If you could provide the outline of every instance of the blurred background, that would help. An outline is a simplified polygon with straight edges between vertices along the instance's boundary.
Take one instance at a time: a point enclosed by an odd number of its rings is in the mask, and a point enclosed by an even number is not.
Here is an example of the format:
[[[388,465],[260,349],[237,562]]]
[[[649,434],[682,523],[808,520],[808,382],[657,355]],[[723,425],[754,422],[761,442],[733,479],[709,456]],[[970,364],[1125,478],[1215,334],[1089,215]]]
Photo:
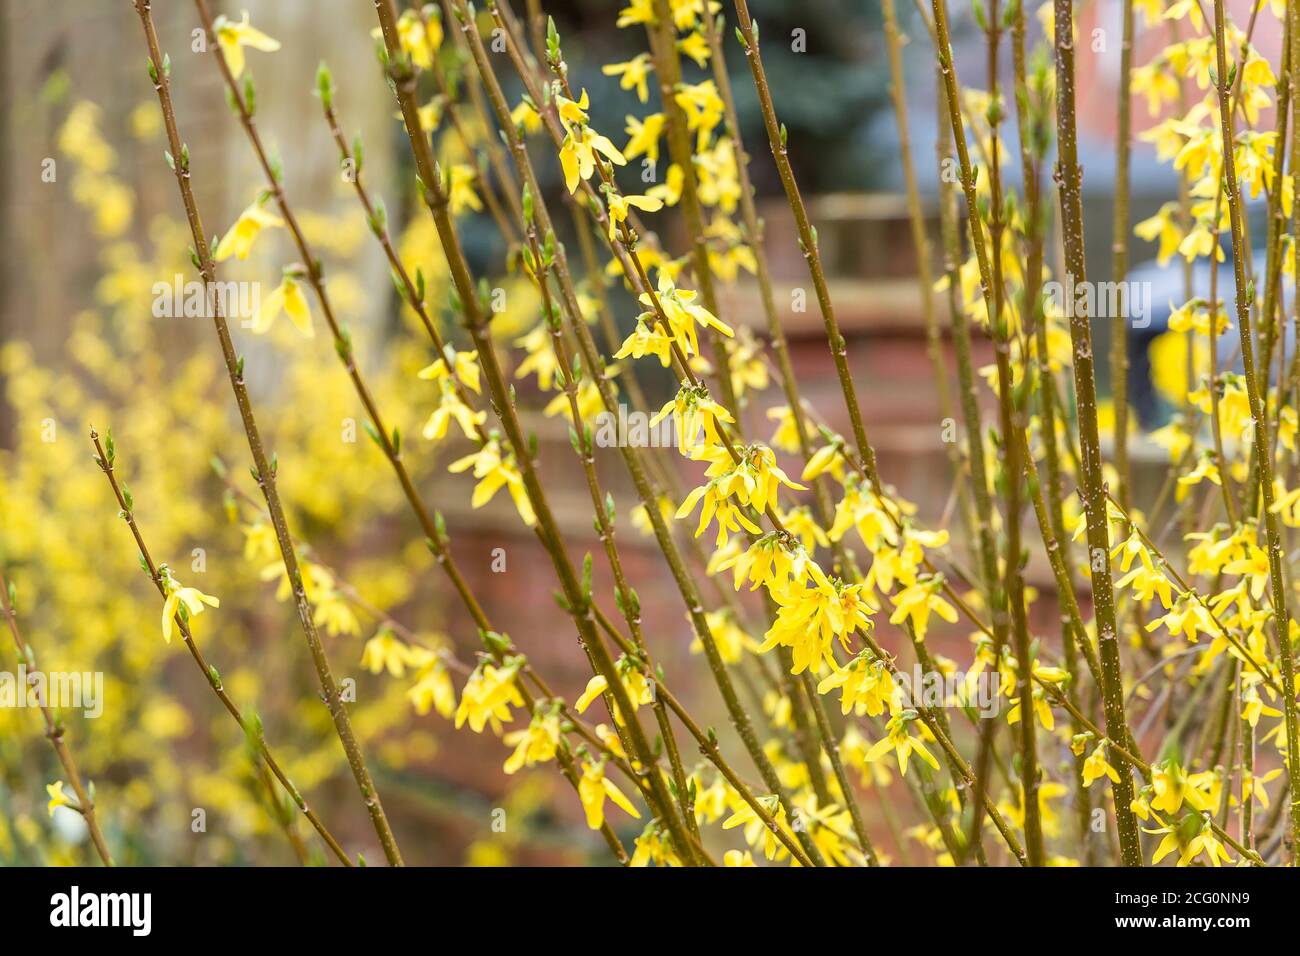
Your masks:
[[[221,597],[222,607],[198,619],[196,633],[239,702],[258,711],[295,781],[347,845],[380,859],[326,716],[290,605],[277,596],[276,558],[264,546],[246,449],[209,321],[153,317],[154,283],[194,277],[137,19],[128,0],[3,0],[0,18],[0,556],[16,588],[18,619],[44,668],[103,671],[107,698],[102,718],[67,715],[70,742],[96,786],[102,823],[128,863],[288,863],[294,858],[266,811],[268,796],[233,726],[179,647],[159,635],[159,603],[90,451],[87,427],[112,428],[146,541],[182,582]],[[306,341],[282,321],[264,338],[236,329],[265,441],[278,454],[280,483],[295,533],[322,573],[331,614],[327,649],[339,677],[355,682],[355,721],[409,863],[608,863],[608,855],[552,767],[505,776],[501,742],[411,710],[408,674],[370,673],[362,652],[389,620],[472,663],[478,638],[428,555],[384,460],[359,428],[360,410],[323,334]],[[284,164],[286,192],[325,263],[330,291],[388,419],[407,436],[405,455],[425,499],[445,515],[455,555],[496,622],[570,700],[581,692],[590,671],[556,602],[551,567],[504,497],[471,512],[468,476],[446,474],[464,443],[432,446],[417,437],[432,407],[430,385],[415,376],[432,358],[414,316],[402,306],[351,189],[338,175],[337,154],[313,91],[317,62],[332,66],[344,133],[363,138],[367,187],[384,198],[403,259],[422,270],[441,309],[447,284],[438,243],[414,196],[410,152],[374,52],[372,5],[341,0],[247,0],[213,7],[236,18],[246,6],[255,25],[284,44],[277,54],[248,53],[258,92],[258,127]],[[881,470],[933,525],[944,520],[951,487],[911,242],[879,9],[875,0],[752,0],[776,103],[833,277],[832,289]],[[213,58],[194,50],[198,20],[190,2],[153,3],[207,233],[220,236],[263,185],[251,151],[229,110]],[[805,395],[839,428],[843,412],[818,314],[790,307],[807,275],[729,18],[723,33],[786,330]],[[84,827],[73,812],[46,813],[44,785],[59,775],[33,712],[0,709],[0,863],[87,861]],[[1101,49],[1080,47],[1079,110],[1091,278],[1108,278],[1119,0],[1080,4],[1080,35],[1103,31]],[[619,502],[622,545],[658,657],[692,711],[720,727],[726,721],[658,552],[625,519],[636,499],[616,457],[599,463]],[[592,125],[613,134],[640,104],[599,69],[643,50],[643,33],[615,28],[616,3],[551,2],[576,87],[592,90]],[[541,469],[574,555],[599,549],[562,418],[545,417],[534,379],[518,382],[527,425],[539,435]],[[913,153],[933,236],[937,237],[934,54],[914,9],[901,5]],[[505,249],[486,213],[460,220],[475,270],[509,290],[495,333],[509,343],[536,325],[536,301],[504,267]],[[1169,175],[1142,140],[1133,143],[1133,223],[1171,199]],[[982,86],[985,44],[967,3],[950,5],[959,74],[968,86]],[[284,230],[263,237],[250,261],[226,263],[222,277],[264,281],[294,257]],[[757,290],[745,274],[724,290],[724,319],[762,330]],[[775,387],[745,410],[754,433],[768,434],[765,408],[780,401]],[[1169,41],[1163,29],[1139,29],[1136,64]],[[611,287],[620,326],[630,331],[636,310],[620,288]],[[653,407],[670,396],[669,377],[645,370]],[[684,249],[670,216],[661,217],[665,246]],[[1158,122],[1135,100],[1135,132]],[[1134,239],[1130,262],[1151,259],[1153,247]],[[1046,567],[1030,566],[1031,583],[1048,592]],[[498,807],[513,821],[504,835],[491,828]],[[955,628],[946,646],[965,656],[966,637]],[[3,645],[0,670],[16,669],[11,644]],[[1277,36],[1255,41],[1276,63]],[[804,50],[778,40],[804,30]],[[544,165],[551,189],[560,185],[557,165]],[[1043,37],[1033,17],[1030,47]]]

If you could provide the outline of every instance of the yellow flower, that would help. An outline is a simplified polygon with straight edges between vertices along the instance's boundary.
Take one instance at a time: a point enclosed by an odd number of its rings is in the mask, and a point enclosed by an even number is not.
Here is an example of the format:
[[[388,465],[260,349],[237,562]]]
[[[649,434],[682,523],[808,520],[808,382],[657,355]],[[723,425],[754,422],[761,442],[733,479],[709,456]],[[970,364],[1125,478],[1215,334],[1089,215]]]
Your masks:
[[[560,159],[568,191],[573,194],[580,180],[588,180],[595,170],[597,151],[615,165],[626,165],[626,159],[608,138],[583,125],[570,130],[562,143]]]
[[[620,28],[641,24],[652,24],[656,21],[653,6],[653,0],[630,0],[629,5],[619,11],[616,26]]]
[[[1164,833],[1165,837],[1157,848],[1152,858],[1152,865],[1157,864],[1170,853],[1177,850],[1179,854],[1178,867],[1188,866],[1199,854],[1204,853],[1211,865],[1216,867],[1223,863],[1232,863],[1231,858],[1212,830],[1211,819],[1190,813],[1180,823],[1155,830],[1145,830],[1149,833]]]
[[[245,535],[244,559],[249,561],[273,559],[277,553],[278,545],[273,526],[259,518],[254,523],[243,526],[242,530]]]
[[[502,739],[505,744],[516,748],[504,765],[504,772],[512,775],[523,767],[530,767],[554,759],[561,737],[561,727],[558,712],[553,709],[549,713],[535,714],[527,728],[506,734]]]
[[[1094,781],[1103,777],[1108,777],[1113,783],[1120,783],[1121,779],[1118,773],[1109,763],[1106,758],[1106,746],[1103,742],[1084,760],[1083,771],[1083,785],[1088,788]]]
[[[521,128],[525,134],[532,134],[540,131],[542,125],[541,118],[530,101],[522,98],[520,102],[511,112],[511,121],[516,127]]]
[[[53,817],[55,809],[60,806],[75,806],[63,790],[64,783],[61,779],[52,784],[47,784],[46,788],[49,799],[47,807],[49,815]]]
[[[441,381],[449,377],[448,361],[449,357],[457,379],[465,386],[477,394],[481,394],[480,372],[477,352],[472,350],[457,351],[449,345],[446,348],[448,357],[440,357],[417,373],[419,378],[425,380]]]
[[[1162,265],[1166,264],[1178,250],[1183,237],[1176,220],[1181,207],[1175,202],[1170,202],[1163,205],[1155,215],[1138,223],[1133,230],[1139,238],[1149,241],[1159,240],[1158,263]]]
[[[640,835],[635,838],[634,851],[628,865],[632,867],[645,867],[653,863],[655,866],[672,867],[679,867],[683,864],[674,851],[671,842],[664,830],[656,821],[651,821]]]
[[[476,509],[488,503],[502,486],[507,488],[524,523],[530,527],[536,523],[536,517],[512,453],[503,457],[498,439],[492,438],[477,451],[453,462],[447,467],[451,473],[460,473],[472,468],[474,477],[478,479],[470,504]]]
[[[1167,63],[1157,60],[1143,66],[1135,67],[1132,71],[1131,86],[1133,95],[1147,94],[1148,115],[1153,117],[1159,114],[1164,104],[1173,102],[1177,100],[1180,88],[1178,81],[1172,74]]]
[[[634,207],[647,212],[655,212],[663,207],[663,203],[660,199],[648,196],[623,196],[611,191],[608,195],[609,237],[613,242],[617,236],[617,226],[627,220],[629,207]]]
[[[849,649],[848,639],[856,630],[866,634],[872,630],[871,611],[861,585],[831,582],[813,561],[807,564],[812,583],[796,579],[783,591],[769,592],[779,608],[760,651],[765,652],[778,645],[792,648],[792,674],[798,674],[809,668],[819,674],[824,663],[834,666],[832,647],[833,639],[838,638],[845,650]]]
[[[626,132],[630,138],[624,152],[625,157],[630,160],[644,154],[653,162],[657,164],[659,157],[659,141],[663,134],[666,123],[666,116],[662,113],[654,113],[640,120],[630,115],[626,116]]]
[[[522,658],[509,659],[500,669],[492,663],[482,662],[471,675],[462,692],[460,704],[455,715],[455,727],[460,729],[467,721],[474,732],[479,733],[487,723],[491,721],[494,731],[499,733],[501,722],[512,720],[511,706],[523,706],[524,702],[515,683],[517,674],[522,664]]]
[[[468,210],[473,211],[481,211],[483,206],[473,187],[478,179],[478,171],[468,164],[456,164],[451,167],[449,173],[449,201],[451,214],[458,217]]]
[[[388,628],[382,628],[365,645],[361,662],[361,666],[372,674],[378,674],[386,669],[390,675],[396,678],[404,678],[409,658],[409,646],[399,638]]]
[[[908,710],[890,718],[886,725],[887,736],[873,745],[866,755],[865,760],[871,763],[893,747],[902,775],[906,775],[910,758],[913,753],[917,754],[936,771],[940,768],[938,761],[925,747],[921,739],[908,733],[908,725],[916,719],[915,712]],[[922,724],[923,732],[927,732]]]
[[[634,818],[639,819],[640,813],[623,792],[604,776],[604,762],[584,762],[582,777],[579,781],[579,795],[586,817],[587,826],[591,829],[596,830],[601,828],[605,819],[604,803],[607,798]]]
[[[1190,786],[1182,767],[1170,759],[1152,767],[1152,786],[1155,798],[1149,802],[1153,810],[1171,814],[1177,812],[1185,801],[1193,810],[1202,811],[1208,808],[1203,797],[1194,787]]]
[[[576,701],[574,707],[579,714],[584,713],[587,708],[608,689],[608,681],[604,676],[597,674],[590,679],[583,693]]]
[[[837,478],[842,478],[845,463],[842,446],[839,442],[833,442],[820,448],[809,457],[801,475],[801,480],[810,481],[829,471]]]
[[[718,422],[732,424],[735,420],[726,408],[711,399],[706,386],[693,387],[683,383],[675,397],[664,405],[649,421],[649,428],[655,428],[669,413],[674,416],[678,446],[683,454],[689,454],[701,447],[713,447],[722,444]]]
[[[441,46],[444,36],[441,22],[436,15],[430,16],[426,22],[414,9],[403,10],[397,22],[399,44],[403,52],[409,55],[413,63],[422,70],[430,69],[433,64],[433,56]],[[371,36],[377,39],[382,38],[382,29],[376,28],[371,31]]]
[[[415,683],[406,693],[417,714],[424,716],[432,709],[445,719],[450,719],[457,706],[454,687],[446,665],[442,659],[436,655],[430,654],[417,674]]]
[[[771,830],[750,804],[742,801],[737,797],[733,808],[734,812],[721,826],[725,830],[743,826],[746,843],[755,848],[761,848],[766,860],[783,859],[790,854],[778,835]],[[775,821],[778,828],[788,835],[790,831],[784,807],[776,795],[757,796],[757,801]]]
[[[1162,625],[1166,627],[1171,635],[1184,637],[1189,643],[1198,643],[1200,633],[1213,634],[1217,633],[1217,629],[1210,614],[1195,596],[1188,594],[1181,594],[1163,616],[1152,621],[1145,626],[1148,632],[1155,630]]]
[[[268,331],[275,318],[283,311],[302,335],[308,338],[314,337],[314,330],[309,303],[303,292],[301,283],[287,273],[277,288],[260,304],[252,321],[252,331],[256,334],[263,334]]]
[[[1205,23],[1202,14],[1202,9],[1197,0],[1176,0],[1166,8],[1163,15],[1164,19],[1175,21],[1188,18],[1195,34],[1203,33]]]
[[[742,660],[746,651],[756,652],[759,646],[735,621],[729,611],[706,612],[706,622],[721,659],[728,664],[737,664]],[[691,653],[702,653],[705,648],[697,636],[690,646]]]
[[[955,623],[958,619],[957,611],[940,594],[943,582],[942,575],[934,575],[919,579],[892,598],[895,608],[889,619],[891,624],[898,624],[909,618],[919,640],[923,640],[926,634],[929,618],[932,612],[950,623]]]
[[[475,412],[463,403],[451,383],[444,379],[440,384],[441,393],[439,406],[433,411],[423,428],[422,435],[426,440],[439,441],[445,437],[450,422],[455,421],[467,439],[474,440],[478,437],[477,429],[486,421],[486,412],[482,410]]]
[[[219,241],[215,254],[216,261],[221,262],[233,255],[242,260],[247,259],[255,240],[264,228],[283,227],[283,220],[264,209],[261,202],[254,202],[244,209],[236,221]]]
[[[218,598],[204,593],[195,588],[182,586],[172,575],[168,567],[164,564],[160,570],[164,587],[167,593],[162,612],[162,632],[165,642],[170,643],[172,636],[175,616],[179,613],[186,624],[205,610],[205,605],[215,608],[221,606]]]
[[[1225,256],[1221,244],[1216,241],[1216,237],[1204,222],[1198,222],[1179,244],[1178,251],[1189,261],[1210,255],[1212,251],[1217,262],[1224,262]]]
[[[661,324],[652,322],[648,324],[645,320],[654,317],[648,313],[643,313],[638,318],[635,328],[613,357],[619,359],[630,357],[638,359],[650,355],[657,356],[663,368],[667,368],[671,363],[673,338],[663,329]]]
[[[642,306],[653,309],[657,301],[668,319],[668,326],[681,349],[687,355],[699,355],[699,337],[694,323],[707,326],[730,338],[734,335],[731,328],[706,308],[695,304],[695,290],[678,289],[666,272],[659,271],[658,290],[652,298],[650,293],[642,293],[640,299]]]
[[[698,32],[693,32],[686,37],[678,41],[677,46],[678,50],[693,60],[701,69],[705,68],[711,55],[711,51],[705,38]]]
[[[641,103],[646,103],[648,99],[647,77],[653,68],[649,53],[642,53],[631,60],[619,63],[607,64],[602,67],[602,73],[607,76],[621,76],[620,87],[625,90],[635,89],[637,96]]]
[[[707,80],[697,84],[679,83],[674,98],[687,116],[688,129],[697,133],[697,150],[702,152],[707,145],[709,135],[722,119],[724,106],[713,80]]]
[[[812,552],[817,547],[830,548],[830,542],[824,530],[813,515],[809,507],[800,505],[781,512],[781,521],[787,531],[798,539],[806,551]]]
[[[857,715],[880,716],[888,706],[893,711],[896,687],[893,678],[884,661],[878,658],[869,650],[864,650],[843,668],[834,670],[817,685],[817,692],[822,695],[837,687],[841,689],[841,710],[846,717],[851,711]]]
[[[680,201],[685,181],[684,171],[678,164],[671,164],[667,171],[665,182],[648,189],[646,194],[662,200],[665,206],[672,207]]]
[[[243,10],[241,21],[236,22],[223,15],[217,17],[213,23],[217,41],[232,75],[237,79],[242,73],[245,65],[244,46],[264,52],[274,52],[280,50],[280,43],[259,30],[250,25],[248,10]]]
[[[1204,451],[1199,455],[1195,469],[1177,479],[1177,489],[1175,495],[1176,501],[1181,502],[1185,499],[1191,488],[1202,481],[1207,480],[1216,485],[1221,485],[1221,477],[1216,463],[1211,452]]]

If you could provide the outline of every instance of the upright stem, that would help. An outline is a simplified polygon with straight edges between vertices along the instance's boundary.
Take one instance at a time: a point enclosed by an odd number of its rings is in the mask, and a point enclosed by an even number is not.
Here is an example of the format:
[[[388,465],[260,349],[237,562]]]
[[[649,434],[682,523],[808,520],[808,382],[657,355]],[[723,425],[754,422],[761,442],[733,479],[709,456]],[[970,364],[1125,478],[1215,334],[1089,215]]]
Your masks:
[[[691,840],[677,812],[635,711],[609,651],[595,629],[591,593],[581,584],[565,550],[565,545],[534,466],[531,444],[525,438],[491,338],[487,334],[485,318],[465,255],[450,216],[448,199],[429,141],[424,135],[413,96],[414,78],[409,62],[401,50],[396,24],[397,16],[392,0],[376,0],[375,6],[388,56],[390,73],[408,133],[426,203],[438,233],[464,317],[464,323],[476,349],[497,417],[503,426],[542,533],[542,539],[558,577],[581,644],[596,673],[605,677],[612,702],[611,717],[626,730],[636,758],[640,761],[655,799],[656,812],[667,828],[682,860],[691,857]]]
[[[1107,734],[1111,740],[1127,740],[1130,734],[1126,720],[1113,587],[1109,558],[1108,507],[1103,476],[1096,403],[1094,362],[1089,313],[1076,302],[1070,312],[1070,331],[1074,354],[1074,377],[1082,459],[1080,498],[1085,510],[1089,560],[1101,669],[1103,705]],[[1086,282],[1081,193],[1081,170],[1078,164],[1074,83],[1073,0],[1054,0],[1057,71],[1057,108],[1058,162],[1055,177],[1059,190],[1066,271],[1076,285]],[[1137,821],[1131,807],[1134,793],[1130,767],[1121,766],[1119,782],[1113,784],[1113,798],[1122,862],[1126,867],[1143,865]]]
[[[213,320],[254,464],[257,482],[263,493],[300,620],[325,701],[357,785],[388,861],[393,865],[402,865],[401,855],[373,783],[316,628],[313,611],[307,599],[300,568],[277,487],[275,471],[263,446],[244,381],[242,359],[236,354],[225,317],[221,314],[218,297],[207,295],[207,300],[213,303]],[[189,153],[179,137],[170,90],[170,63],[163,58],[151,14],[151,0],[133,0],[142,24],[149,53],[149,69],[161,107],[175,175],[185,209],[202,279],[208,289],[216,280],[216,268],[190,183]]]
[[[1270,596],[1282,675],[1284,719],[1287,738],[1287,764],[1291,781],[1290,802],[1293,849],[1291,863],[1295,865],[1298,855],[1294,849],[1294,841],[1300,834],[1300,765],[1294,658],[1289,627],[1279,517],[1274,511],[1273,465],[1266,412],[1256,365],[1251,313],[1255,286],[1247,281],[1244,216],[1234,157],[1235,132],[1230,97],[1233,79],[1228,73],[1225,18],[1222,0],[1214,0],[1216,63],[1216,82],[1223,149],[1223,180],[1229,205],[1237,318],[1244,374],[1253,425],[1255,465],[1259,499],[1262,503],[1269,568]]]

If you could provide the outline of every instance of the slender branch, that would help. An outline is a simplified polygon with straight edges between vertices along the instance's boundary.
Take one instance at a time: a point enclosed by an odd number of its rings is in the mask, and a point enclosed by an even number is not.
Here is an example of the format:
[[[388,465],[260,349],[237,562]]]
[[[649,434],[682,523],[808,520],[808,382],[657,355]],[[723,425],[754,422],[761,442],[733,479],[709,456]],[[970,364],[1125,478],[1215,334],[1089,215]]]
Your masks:
[[[243,359],[236,354],[226,321],[214,296],[206,297],[213,305],[213,320],[254,464],[256,479],[264,495],[287,576],[293,590],[298,615],[323,695],[353,775],[390,864],[401,865],[401,857],[323,648],[304,589],[303,580],[276,484],[275,468],[264,449],[243,376]],[[149,72],[158,96],[166,130],[175,177],[183,201],[201,276],[209,291],[216,278],[216,266],[191,187],[189,151],[179,136],[170,89],[170,61],[162,55],[152,17],[150,0],[132,0],[142,23],[149,54]]]

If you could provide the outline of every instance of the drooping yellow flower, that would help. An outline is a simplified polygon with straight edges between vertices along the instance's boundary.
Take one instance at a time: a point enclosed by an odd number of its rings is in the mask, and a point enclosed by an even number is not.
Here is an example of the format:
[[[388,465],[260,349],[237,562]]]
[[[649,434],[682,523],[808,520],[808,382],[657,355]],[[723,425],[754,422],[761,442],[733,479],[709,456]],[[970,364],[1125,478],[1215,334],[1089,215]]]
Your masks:
[[[630,138],[623,152],[626,158],[630,160],[644,154],[653,162],[657,164],[659,157],[659,141],[663,134],[666,124],[666,117],[662,112],[649,115],[642,120],[630,115],[626,116],[626,132]]]
[[[1121,779],[1114,767],[1108,762],[1106,752],[1106,745],[1102,743],[1096,747],[1090,755],[1085,759],[1083,767],[1083,787],[1089,787],[1096,780],[1107,777],[1114,783],[1120,783]]]
[[[706,385],[695,387],[683,383],[675,397],[664,405],[650,420],[649,425],[653,429],[671,413],[674,418],[678,446],[683,455],[688,455],[703,447],[716,447],[722,443],[719,423],[734,424],[734,418],[725,407],[710,398]]]
[[[490,721],[495,732],[500,733],[501,723],[512,719],[511,706],[523,706],[524,702],[516,684],[516,676],[522,664],[521,658],[508,659],[500,668],[490,662],[482,662],[471,675],[462,692],[460,704],[455,715],[455,727],[460,729],[467,721],[474,732],[479,733]]]
[[[667,208],[676,205],[680,200],[685,182],[685,175],[681,167],[676,164],[671,164],[668,168],[664,182],[647,190],[647,194],[661,200]]]
[[[874,761],[889,750],[893,748],[902,775],[906,775],[911,755],[915,753],[935,770],[939,770],[939,762],[923,744],[921,737],[912,735],[909,731],[909,725],[917,719],[914,711],[906,710],[890,718],[886,725],[887,736],[872,746],[864,758],[869,762]],[[928,730],[921,724],[921,732],[928,735]]]
[[[1166,264],[1178,250],[1183,237],[1182,231],[1176,220],[1180,212],[1180,205],[1175,202],[1165,203],[1152,217],[1138,223],[1133,230],[1139,238],[1148,241],[1160,240],[1157,258],[1160,265]]]
[[[777,614],[759,651],[766,652],[779,645],[790,647],[792,651],[792,673],[798,674],[807,669],[819,674],[824,663],[834,666],[832,644],[836,638],[847,651],[849,637],[856,632],[869,633],[873,626],[870,616],[871,608],[860,585],[832,581],[812,562],[808,563],[810,581],[794,579],[784,591],[769,592],[778,606]]]
[[[1195,814],[1190,814],[1177,824],[1154,830],[1145,830],[1145,832],[1165,835],[1152,857],[1152,865],[1157,864],[1176,849],[1179,855],[1177,867],[1187,866],[1199,855],[1203,853],[1211,866],[1217,867],[1223,863],[1232,863],[1231,858],[1213,831],[1211,819]]]
[[[1155,798],[1149,802],[1153,810],[1171,814],[1178,812],[1185,802],[1194,810],[1201,811],[1208,809],[1206,802],[1198,790],[1194,787],[1190,786],[1183,768],[1171,758],[1152,767],[1152,786]]]
[[[426,19],[413,8],[402,11],[397,23],[398,40],[401,50],[410,56],[413,64],[424,71],[430,69],[433,64],[433,57],[440,48],[444,38],[442,25],[436,13]],[[371,31],[371,36],[377,39],[382,38],[382,29],[376,28]]]
[[[702,69],[706,67],[711,54],[711,50],[706,39],[700,32],[696,31],[678,41],[677,47],[680,52],[689,57]]]
[[[173,633],[175,616],[179,613],[187,624],[205,610],[205,605],[215,608],[220,606],[220,600],[195,588],[182,586],[172,575],[168,567],[164,564],[161,569],[162,581],[167,594],[162,611],[162,632],[165,642],[170,643]]]
[[[566,136],[561,147],[560,159],[568,191],[572,193],[576,190],[579,182],[590,178],[596,167],[596,153],[600,153],[615,165],[626,165],[626,159],[609,139],[584,125],[573,127]]]
[[[452,166],[449,171],[449,205],[452,216],[461,216],[467,211],[480,211],[484,208],[474,188],[478,180],[478,171],[472,166],[461,162]]]
[[[47,784],[46,788],[49,799],[47,806],[49,816],[53,817],[56,808],[62,806],[73,806],[73,803],[63,789],[64,784],[61,779],[52,784]]]
[[[595,830],[600,829],[605,819],[604,803],[607,798],[634,818],[639,819],[640,813],[623,792],[611,781],[604,776],[604,761],[596,762],[588,761],[584,763],[582,776],[579,781],[579,795],[586,817],[588,828]]]
[[[418,715],[424,716],[432,709],[445,719],[451,718],[457,706],[454,686],[446,664],[438,655],[430,654],[418,671],[415,683],[407,690],[407,696]]]
[[[477,451],[453,462],[447,467],[451,473],[460,473],[472,468],[474,477],[479,480],[473,492],[471,506],[476,509],[488,503],[503,486],[507,488],[522,520],[529,528],[536,523],[536,516],[512,453],[503,456],[499,440],[493,437]]]
[[[506,734],[502,741],[508,746],[514,746],[515,750],[503,765],[505,773],[512,775],[522,768],[544,763],[554,758],[561,738],[561,726],[558,711],[554,709],[534,715],[527,728]]]
[[[247,259],[255,240],[264,228],[282,227],[285,223],[279,217],[265,210],[261,202],[254,202],[243,210],[236,221],[219,241],[215,253],[215,259],[219,262],[226,260],[232,255],[241,260]]]
[[[628,6],[619,11],[616,23],[617,27],[622,28],[642,24],[654,24],[655,18],[653,0],[629,0]]]
[[[696,147],[699,152],[706,148],[710,133],[717,127],[723,116],[724,106],[713,80],[706,80],[697,84],[680,83],[673,97],[686,115],[689,130],[696,133]]]
[[[404,678],[410,658],[409,646],[387,627],[380,629],[365,645],[361,662],[361,666],[372,674],[378,674],[385,670],[394,678]]]
[[[301,334],[308,338],[314,338],[314,330],[309,303],[303,291],[301,283],[291,275],[285,274],[279,286],[260,303],[252,321],[252,331],[256,334],[263,334],[268,331],[282,310]]]
[[[450,422],[455,421],[467,439],[474,440],[479,436],[477,430],[486,420],[485,410],[474,411],[465,405],[450,381],[443,379],[440,383],[440,403],[434,410],[421,431],[425,440],[438,441],[445,437]]]
[[[649,53],[643,52],[629,61],[607,64],[602,67],[602,73],[607,76],[621,76],[620,87],[625,90],[635,89],[637,96],[641,103],[646,103],[648,99],[647,79],[653,67]]]
[[[629,207],[634,207],[647,212],[655,212],[663,207],[663,203],[660,199],[649,196],[626,196],[610,191],[607,197],[608,201],[607,206],[609,221],[609,237],[611,241],[615,240],[618,234],[618,225],[627,220]]]
[[[683,865],[673,848],[672,842],[665,830],[657,821],[652,820],[634,842],[634,851],[628,865],[632,867],[646,867],[652,864],[657,867],[679,867]]]
[[[662,324],[651,321],[647,323],[646,318],[653,320],[653,316],[648,313],[643,313],[638,318],[635,329],[627,338],[614,356],[615,359],[632,358],[637,359],[652,355],[658,358],[662,367],[667,368],[671,363],[673,338],[663,329]]]
[[[846,716],[852,712],[859,716],[880,716],[887,708],[894,709],[896,684],[885,663],[866,648],[844,667],[835,670],[818,684],[817,693],[824,694],[836,688],[841,688],[841,711]]]
[[[465,386],[477,394],[481,394],[480,372],[477,352],[472,350],[458,351],[447,345],[447,356],[441,356],[417,373],[419,378],[425,380],[441,381],[450,377],[448,358],[458,380]]]
[[[242,48],[246,46],[262,52],[274,52],[280,49],[280,43],[249,24],[249,12],[244,10],[240,21],[236,22],[223,15],[217,17],[213,23],[217,41],[232,75],[237,78],[242,74],[245,64],[245,56]]]
[[[932,612],[950,623],[955,623],[958,619],[957,611],[940,594],[943,583],[942,575],[933,575],[919,579],[892,598],[895,608],[890,617],[890,623],[897,624],[910,619],[918,639],[924,639]]]
[[[724,830],[742,827],[746,843],[756,849],[761,849],[767,861],[785,859],[790,854],[779,836],[771,830],[750,804],[737,797],[733,807],[734,813],[721,825]],[[760,795],[756,800],[773,819],[777,827],[788,836],[792,836],[784,807],[776,795]]]
[[[529,99],[524,98],[510,111],[511,123],[525,135],[529,135],[539,132],[543,126],[540,116]]]

